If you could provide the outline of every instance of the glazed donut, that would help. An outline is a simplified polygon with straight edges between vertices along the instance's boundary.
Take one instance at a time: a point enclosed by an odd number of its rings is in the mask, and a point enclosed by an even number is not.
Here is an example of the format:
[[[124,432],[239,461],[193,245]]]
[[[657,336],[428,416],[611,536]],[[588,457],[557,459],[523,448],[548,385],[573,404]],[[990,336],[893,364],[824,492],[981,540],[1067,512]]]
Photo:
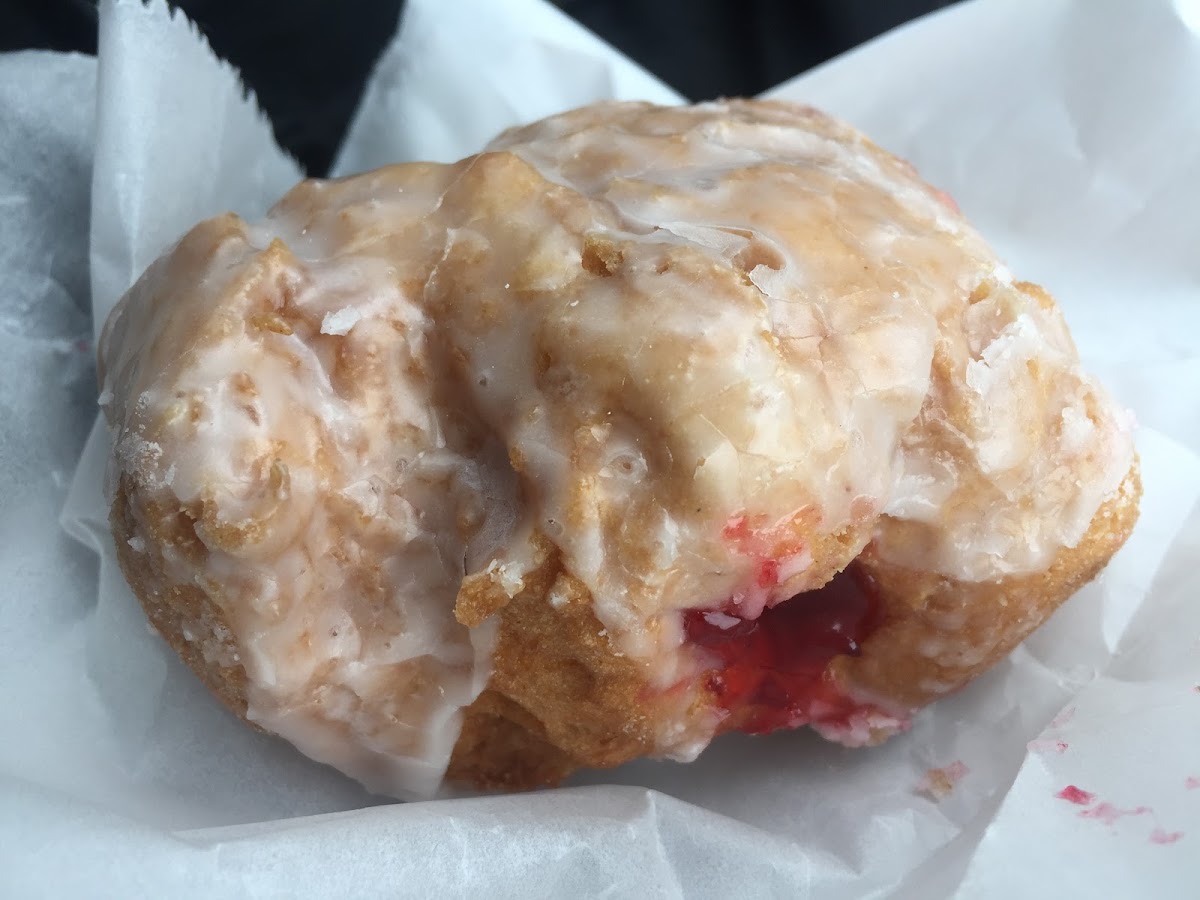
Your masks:
[[[1104,565],[1134,527],[1140,490],[1129,417],[1082,369],[1061,313],[1044,290],[1015,280],[947,197],[853,129],[814,110],[778,102],[733,101],[672,108],[636,103],[599,103],[503,133],[483,152],[454,164],[401,164],[347,179],[300,183],[257,225],[228,214],[199,224],[148,270],[112,313],[101,340],[102,402],[112,432],[111,521],[120,565],[155,629],[234,712],[385,795],[430,796],[444,780],[497,789],[554,784],[579,767],[610,767],[641,756],[693,759],[721,731],[766,732],[805,725],[848,745],[872,744],[907,727],[914,712],[993,666]]]

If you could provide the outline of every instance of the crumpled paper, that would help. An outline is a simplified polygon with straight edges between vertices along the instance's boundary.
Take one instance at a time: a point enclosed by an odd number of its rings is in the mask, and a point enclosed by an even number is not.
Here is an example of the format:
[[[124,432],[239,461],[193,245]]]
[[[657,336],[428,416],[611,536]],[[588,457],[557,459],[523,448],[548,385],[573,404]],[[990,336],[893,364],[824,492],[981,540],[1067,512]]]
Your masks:
[[[160,2],[103,2],[99,61],[47,53],[0,56],[0,460],[0,584],[0,691],[8,739],[0,743],[0,894],[19,896],[686,896],[950,897],[1194,895],[1200,856],[1200,614],[1194,561],[1200,557],[1200,278],[1200,11],[1192,1],[978,0],[916,22],[769,93],[816,104],[848,119],[954,195],[1019,276],[1043,282],[1058,295],[1086,362],[1138,416],[1145,495],[1139,528],[1105,573],[992,673],[920,716],[911,732],[875,749],[848,751],[806,733],[721,738],[693,765],[647,762],[578,777],[571,788],[526,795],[391,804],[228,715],[148,629],[112,558],[101,489],[107,437],[94,427],[68,493],[69,473],[95,415],[92,330],[140,271],[197,219],[227,208],[258,215],[299,176],[229,68],[218,64],[189,25]],[[397,40],[382,58],[336,167],[340,173],[407,158],[451,159],[477,149],[501,127],[606,96],[674,101],[676,94],[540,0],[410,0]]]

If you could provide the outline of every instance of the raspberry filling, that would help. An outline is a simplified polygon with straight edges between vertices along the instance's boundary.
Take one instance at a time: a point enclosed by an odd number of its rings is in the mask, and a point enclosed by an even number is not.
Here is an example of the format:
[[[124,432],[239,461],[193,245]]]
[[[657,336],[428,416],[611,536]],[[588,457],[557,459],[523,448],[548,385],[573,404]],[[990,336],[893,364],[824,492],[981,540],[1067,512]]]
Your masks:
[[[810,724],[836,726],[849,724],[853,715],[873,709],[847,697],[834,683],[827,666],[837,655],[859,656],[863,643],[879,624],[880,605],[877,587],[871,577],[852,564],[821,589],[800,594],[763,612],[755,618],[740,618],[733,603],[720,610],[688,610],[683,617],[687,641],[704,649],[715,664],[705,675],[710,693],[729,716],[721,730],[738,730],[755,735]]]

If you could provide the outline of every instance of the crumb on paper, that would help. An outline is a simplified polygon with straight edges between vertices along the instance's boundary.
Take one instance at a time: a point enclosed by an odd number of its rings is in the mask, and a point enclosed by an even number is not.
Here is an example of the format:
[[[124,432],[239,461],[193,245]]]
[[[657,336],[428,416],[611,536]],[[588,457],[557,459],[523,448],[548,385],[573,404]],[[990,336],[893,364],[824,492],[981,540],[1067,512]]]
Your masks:
[[[1149,839],[1151,843],[1162,845],[1167,845],[1175,843],[1181,839],[1185,833],[1181,831],[1168,832],[1157,826],[1151,833]]]
[[[1031,752],[1051,751],[1060,754],[1065,753],[1069,746],[1066,741],[1059,739],[1036,739],[1027,743],[1027,750]]]
[[[930,797],[935,800],[940,800],[951,794],[955,786],[969,771],[968,767],[961,761],[955,761],[945,767],[928,769],[918,785],[917,791]]]
[[[1108,802],[1101,802],[1094,807],[1081,811],[1078,815],[1082,818],[1095,819],[1105,824],[1112,825],[1119,819],[1125,817],[1142,815],[1153,812],[1150,807],[1140,806],[1130,809],[1121,809]]]
[[[1185,780],[1184,784],[1185,788],[1189,790],[1200,789],[1200,777],[1194,776],[1188,776]]]
[[[1074,785],[1068,785],[1060,791],[1055,794],[1055,797],[1077,805],[1090,805],[1095,799],[1095,794],[1081,789]]]

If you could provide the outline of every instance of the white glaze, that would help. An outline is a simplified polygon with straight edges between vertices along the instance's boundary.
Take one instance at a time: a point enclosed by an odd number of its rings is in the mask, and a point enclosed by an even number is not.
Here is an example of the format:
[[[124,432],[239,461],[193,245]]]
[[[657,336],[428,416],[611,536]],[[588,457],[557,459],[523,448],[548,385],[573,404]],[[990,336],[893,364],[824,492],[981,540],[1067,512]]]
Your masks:
[[[152,268],[115,310],[102,342],[116,468],[143,498],[188,507],[207,551],[201,565],[168,551],[161,562],[164,583],[199,585],[224,612],[247,674],[251,718],[386,794],[427,794],[437,786],[458,733],[460,712],[486,685],[494,627],[461,627],[452,612],[463,576],[484,572],[511,598],[534,563],[529,538],[535,528],[559,546],[565,567],[587,586],[616,651],[644,661],[647,682],[664,687],[694,672],[677,611],[736,603],[742,617],[822,583],[873,539],[881,556],[969,581],[1044,569],[1061,546],[1073,544],[1128,469],[1132,450],[1123,414],[1082,372],[1060,316],[1025,293],[945,199],[852,130],[808,109],[741,102],[670,110],[603,104],[502,134],[484,154],[453,166],[413,165],[295,188],[259,226],[228,217],[202,225]],[[709,741],[718,718],[681,715],[659,723],[661,753],[690,758]],[[904,723],[877,713],[832,735],[851,743]],[[850,537],[838,551],[814,551],[813,535],[841,531]],[[779,583],[759,584],[762,559],[779,561]],[[936,350],[957,377],[931,383]],[[727,526],[740,517],[751,525],[734,541]]]

